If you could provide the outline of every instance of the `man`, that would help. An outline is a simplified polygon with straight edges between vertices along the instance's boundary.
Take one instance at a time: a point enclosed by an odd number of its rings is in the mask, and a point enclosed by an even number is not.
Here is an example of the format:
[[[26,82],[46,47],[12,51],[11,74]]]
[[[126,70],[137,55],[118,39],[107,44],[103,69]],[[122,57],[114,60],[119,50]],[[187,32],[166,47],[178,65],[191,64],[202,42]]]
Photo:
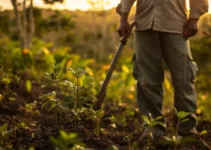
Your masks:
[[[179,136],[197,135],[196,126],[197,122],[195,113],[197,108],[196,103],[196,94],[194,86],[194,81],[197,70],[197,66],[192,57],[190,50],[188,38],[194,36],[198,30],[198,20],[204,13],[208,11],[208,0],[190,0],[190,12],[188,16],[186,0],[137,0],[135,22],[136,20],[135,43],[135,57],[133,75],[138,82],[137,85],[137,98],[140,110],[143,115],[147,115],[151,114],[154,119],[159,116],[163,116],[162,112],[163,92],[162,85],[164,78],[163,59],[168,66],[171,74],[174,90],[174,107],[179,111],[189,112],[188,121],[181,123],[178,130]],[[119,12],[121,17],[120,22],[120,26],[118,30],[120,36],[129,36],[130,32],[130,26],[128,22],[128,16],[131,8],[135,0],[121,0]],[[162,136],[165,131],[165,126],[155,126],[152,131],[153,136]]]

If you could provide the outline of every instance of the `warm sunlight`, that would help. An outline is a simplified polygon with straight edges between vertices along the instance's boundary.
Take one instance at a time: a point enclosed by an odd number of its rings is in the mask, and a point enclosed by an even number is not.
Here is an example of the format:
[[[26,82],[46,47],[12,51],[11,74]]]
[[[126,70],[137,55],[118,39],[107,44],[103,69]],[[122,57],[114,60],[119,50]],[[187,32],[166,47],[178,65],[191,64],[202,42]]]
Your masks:
[[[65,9],[76,10],[78,9],[83,10],[87,10],[93,8],[90,6],[92,5],[87,2],[89,1],[93,1],[99,3],[95,6],[96,8],[97,9],[109,9],[113,7],[117,6],[117,4],[121,1],[119,0],[65,0],[65,2],[63,4],[57,3],[56,4],[52,6],[48,5],[44,5],[42,0],[34,0],[34,2],[35,6],[48,8],[50,7],[56,9]],[[12,8],[11,3],[9,0],[3,0],[5,1],[1,0],[0,2],[0,6],[5,9]],[[211,11],[211,6],[210,4],[209,11],[210,13]],[[209,0],[209,3],[211,3],[211,0]],[[105,5],[102,5],[103,4]]]

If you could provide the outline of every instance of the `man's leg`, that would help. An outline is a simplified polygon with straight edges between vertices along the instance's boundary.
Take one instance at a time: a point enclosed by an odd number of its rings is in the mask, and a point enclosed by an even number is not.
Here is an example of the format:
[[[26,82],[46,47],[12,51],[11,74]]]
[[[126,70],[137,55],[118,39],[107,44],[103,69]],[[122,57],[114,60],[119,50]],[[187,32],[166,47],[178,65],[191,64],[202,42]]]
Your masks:
[[[149,116],[149,113],[151,113],[152,117],[155,118],[159,116],[163,116],[162,111],[163,93],[162,84],[164,77],[163,66],[162,55],[160,45],[158,38],[159,38],[159,33],[155,31],[149,30],[145,30],[147,31],[136,31],[135,36],[135,57],[133,74],[135,78],[138,82],[137,83],[137,99],[140,111],[143,115]],[[164,127],[158,127],[156,128],[162,132],[157,134],[163,134],[165,129]]]
[[[178,112],[179,111],[183,111],[191,113],[188,117],[189,120],[180,124],[179,129],[178,131],[180,135],[184,135],[193,134],[197,133],[196,128],[196,123],[197,123],[195,114],[196,110],[196,94],[194,86],[194,81],[197,69],[197,64],[193,61],[189,46],[189,42],[184,40],[183,36],[180,34],[162,33],[161,35],[161,39],[163,54],[165,61],[169,67],[171,73],[173,85],[174,87],[174,98],[175,100],[174,105]]]

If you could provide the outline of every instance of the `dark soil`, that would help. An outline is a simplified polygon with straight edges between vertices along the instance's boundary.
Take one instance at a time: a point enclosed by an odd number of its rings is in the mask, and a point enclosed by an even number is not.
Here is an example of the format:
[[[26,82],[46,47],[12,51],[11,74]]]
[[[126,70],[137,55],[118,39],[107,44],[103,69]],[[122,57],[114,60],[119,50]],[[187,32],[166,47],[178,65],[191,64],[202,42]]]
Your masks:
[[[104,108],[106,113],[105,114],[101,121],[101,125],[102,131],[98,137],[93,131],[95,126],[94,122],[89,121],[71,122],[65,121],[60,123],[47,111],[41,110],[40,107],[43,101],[37,101],[35,106],[35,100],[37,100],[39,96],[47,92],[40,89],[40,84],[34,84],[31,92],[29,93],[23,90],[24,88],[19,86],[18,88],[14,89],[18,95],[15,101],[9,101],[6,96],[0,103],[0,124],[8,123],[8,129],[13,129],[12,135],[4,141],[4,147],[11,145],[13,149],[24,148],[28,148],[33,145],[37,150],[53,150],[54,148],[53,144],[50,142],[49,137],[51,136],[58,137],[59,130],[62,129],[68,132],[74,132],[78,134],[82,139],[83,143],[88,147],[98,150],[106,150],[108,146],[112,145],[116,145],[120,150],[143,150],[140,148],[138,148],[138,140],[142,133],[140,115],[137,111],[130,109],[130,110],[125,106],[114,106],[106,105]],[[203,121],[199,121],[198,128],[197,126],[199,132],[205,129],[209,132],[201,137],[211,146],[211,121],[201,120]],[[153,147],[158,150],[170,150],[174,148],[162,144],[152,143]],[[189,144],[186,146],[182,146],[178,147],[178,150],[194,150],[199,149],[196,144]],[[25,109],[26,104],[30,104],[34,107],[29,111]],[[112,116],[118,116],[117,120],[114,124],[110,118]],[[172,118],[167,116],[167,124],[172,124]],[[25,122],[26,126],[19,126],[20,122]],[[134,113],[130,114],[125,113],[128,110]],[[125,118],[123,122],[121,118]]]

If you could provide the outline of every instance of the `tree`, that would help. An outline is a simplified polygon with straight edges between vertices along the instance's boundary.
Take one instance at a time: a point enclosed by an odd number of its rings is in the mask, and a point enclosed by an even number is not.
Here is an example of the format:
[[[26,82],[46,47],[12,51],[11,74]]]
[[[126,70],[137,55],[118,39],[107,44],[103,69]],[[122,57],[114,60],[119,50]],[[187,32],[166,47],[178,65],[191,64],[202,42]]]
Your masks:
[[[33,0],[23,0],[22,2],[18,2],[17,0],[11,0],[13,7],[13,8],[15,15],[16,24],[20,42],[20,47],[22,50],[29,49],[31,45],[31,41],[34,33],[34,24],[33,7]],[[28,8],[27,10],[27,2],[29,1]]]
[[[92,32],[96,34],[96,35],[100,35],[97,37],[101,37],[99,39],[98,45],[94,47],[97,49],[95,50],[93,51],[96,51],[96,55],[95,58],[98,59],[102,59],[105,54],[106,50],[105,48],[106,42],[105,44],[106,38],[107,32],[108,32],[106,24],[107,23],[102,23],[101,27],[101,31],[98,33],[96,33],[96,29],[94,27]],[[87,0],[87,2],[91,5],[91,9],[90,9],[92,13],[92,23],[94,24],[96,23],[96,19],[94,13],[95,12],[99,12],[99,16],[103,18],[104,22],[106,22],[107,18],[106,15],[105,6],[109,4],[109,1],[107,0]]]
[[[16,24],[17,30],[19,37],[20,43],[20,47],[23,51],[26,50],[30,49],[32,41],[32,38],[34,34],[35,30],[34,16],[33,9],[33,0],[15,0],[11,0],[13,7],[13,8],[15,15]],[[42,0],[47,4],[53,4],[56,2],[63,2],[63,0]]]

